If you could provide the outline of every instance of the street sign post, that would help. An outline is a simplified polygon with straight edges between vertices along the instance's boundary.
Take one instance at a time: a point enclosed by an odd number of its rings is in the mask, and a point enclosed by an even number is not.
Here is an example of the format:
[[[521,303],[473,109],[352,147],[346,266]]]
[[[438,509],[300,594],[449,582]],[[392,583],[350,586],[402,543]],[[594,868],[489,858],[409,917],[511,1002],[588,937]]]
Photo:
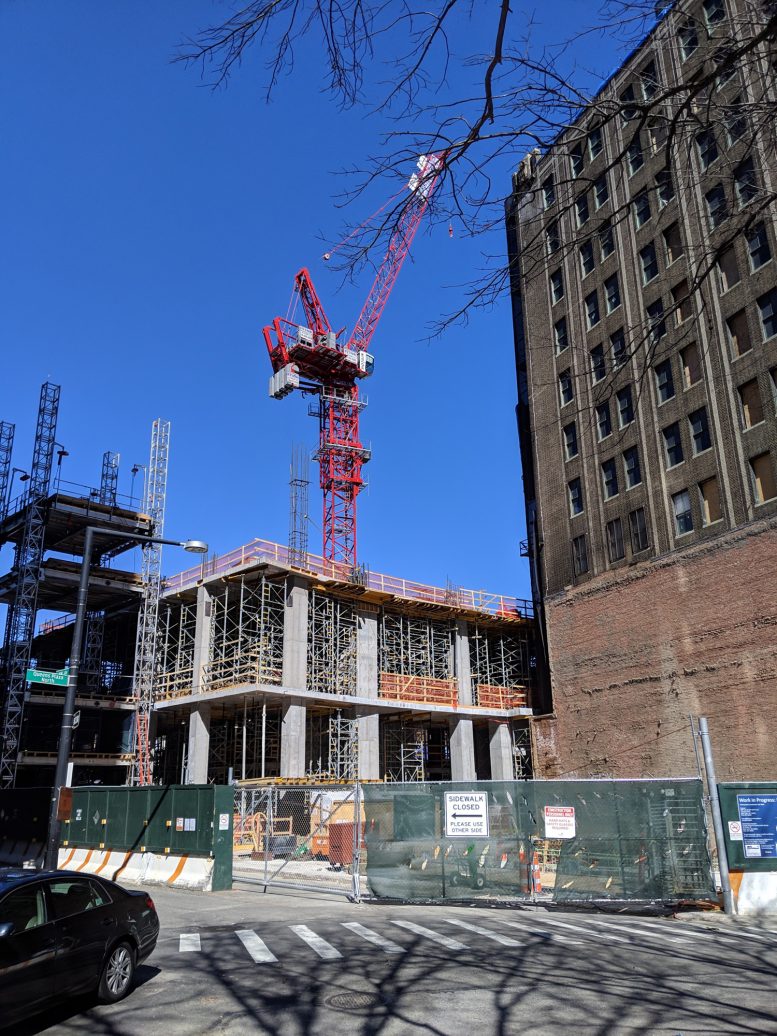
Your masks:
[[[484,791],[471,791],[469,792],[445,792],[445,831],[446,837],[464,837],[485,838],[489,837],[488,793]]]
[[[26,671],[26,679],[28,683],[36,683],[51,686],[55,686],[66,687],[68,683],[69,671],[68,666],[56,671],[49,671],[31,668]]]

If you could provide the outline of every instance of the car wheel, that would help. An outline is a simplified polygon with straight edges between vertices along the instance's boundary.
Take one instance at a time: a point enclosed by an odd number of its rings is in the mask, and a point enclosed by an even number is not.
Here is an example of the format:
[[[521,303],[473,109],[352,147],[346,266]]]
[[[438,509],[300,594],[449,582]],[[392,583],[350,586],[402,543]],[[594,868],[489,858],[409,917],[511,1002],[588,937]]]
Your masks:
[[[111,951],[103,969],[98,989],[99,1000],[104,1003],[115,1003],[122,999],[130,989],[135,970],[135,953],[131,946],[125,941],[115,946]]]

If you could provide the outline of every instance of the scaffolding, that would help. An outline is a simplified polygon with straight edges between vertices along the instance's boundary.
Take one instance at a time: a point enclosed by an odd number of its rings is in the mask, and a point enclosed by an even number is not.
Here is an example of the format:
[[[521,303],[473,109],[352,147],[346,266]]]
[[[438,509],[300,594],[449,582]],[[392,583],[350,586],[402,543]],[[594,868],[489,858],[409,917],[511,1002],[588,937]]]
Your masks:
[[[12,453],[15,431],[15,424],[3,421],[0,424],[0,520],[4,519],[7,515],[9,499]]]
[[[115,507],[117,502],[117,493],[120,455],[107,450],[103,455],[100,487],[98,499],[101,504]]]
[[[528,722],[518,723],[513,721],[511,725],[512,746],[514,779],[530,779],[533,775],[530,728]]]
[[[7,612],[4,646],[5,682],[3,737],[0,758],[0,788],[15,785],[19,744],[27,683],[26,677],[34,634],[37,597],[44,551],[46,504],[50,484],[60,393],[60,387],[47,381],[41,390],[22,537],[15,550],[14,571],[16,582],[14,599]]]
[[[244,779],[255,779],[280,776],[281,709],[277,706],[268,706],[259,699],[246,699],[242,704],[233,704],[222,707],[220,711],[214,708],[211,718],[208,771],[210,779],[218,783],[227,783],[231,769],[233,778]]]
[[[351,782],[357,779],[358,773],[358,719],[343,716],[339,710],[329,718],[329,776],[333,779],[340,779]]]
[[[308,549],[308,511],[310,482],[308,472],[308,459],[306,450],[301,446],[295,445],[292,450],[292,458],[290,484],[290,515],[288,553],[289,565],[305,568]]]
[[[470,666],[473,691],[473,703],[482,707],[495,708],[525,707],[528,703],[527,692],[530,681],[530,646],[528,630],[510,631],[477,625],[470,625],[469,632]]]
[[[425,778],[425,763],[427,731],[423,726],[406,721],[403,716],[395,721],[387,721],[382,726],[382,743],[385,779],[392,782],[423,782]]]
[[[455,705],[458,699],[458,689],[454,671],[453,628],[450,622],[435,622],[427,618],[384,611],[381,618],[379,644],[379,694],[383,697],[427,703]]]
[[[159,628],[158,659],[156,669],[155,697],[167,699],[192,693],[194,673],[194,657],[196,626],[196,603],[178,602],[166,602],[161,609]]]
[[[81,666],[81,672],[84,676],[87,691],[91,694],[96,694],[100,692],[102,685],[102,667],[103,645],[105,629],[105,615],[103,611],[92,611],[87,613],[86,620],[86,631],[84,645],[83,662]]]
[[[314,589],[309,593],[308,608],[308,689],[317,693],[355,695],[357,687],[357,629],[355,609],[351,603],[319,592]]]
[[[263,684],[280,685],[282,681],[285,588],[283,582],[274,582],[261,575],[259,579],[241,576],[227,583],[222,594],[213,597],[211,601],[211,626],[208,660],[204,668],[203,681],[205,689],[212,690],[244,684]]]

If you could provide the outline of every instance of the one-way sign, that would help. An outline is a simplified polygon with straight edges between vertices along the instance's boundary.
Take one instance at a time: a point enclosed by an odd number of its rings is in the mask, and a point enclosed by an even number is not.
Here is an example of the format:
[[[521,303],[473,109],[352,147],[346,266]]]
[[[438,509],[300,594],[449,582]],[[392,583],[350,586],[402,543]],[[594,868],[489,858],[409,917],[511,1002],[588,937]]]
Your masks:
[[[489,834],[488,803],[488,793],[483,791],[472,791],[468,792],[445,792],[445,837],[465,837],[486,838]]]

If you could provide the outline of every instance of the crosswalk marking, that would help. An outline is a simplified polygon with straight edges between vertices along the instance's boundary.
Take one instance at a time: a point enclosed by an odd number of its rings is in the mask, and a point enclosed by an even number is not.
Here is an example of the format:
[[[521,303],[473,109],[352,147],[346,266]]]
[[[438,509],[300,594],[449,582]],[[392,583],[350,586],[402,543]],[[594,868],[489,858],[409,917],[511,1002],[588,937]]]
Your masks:
[[[291,925],[290,928],[294,933],[311,947],[321,958],[330,960],[343,957],[341,953],[331,945],[305,925]]]
[[[506,946],[516,947],[523,945],[515,939],[505,936],[482,927],[459,919],[446,918],[447,923],[453,924],[472,932],[483,936]]]
[[[692,940],[700,938],[711,938],[716,940],[722,938],[736,939],[741,936],[766,942],[773,945],[777,942],[775,938],[770,939],[764,935],[741,931],[726,931],[719,928],[707,930],[695,928],[683,922],[676,922],[677,930],[672,932],[673,937]],[[634,918],[629,923],[646,929],[651,926],[649,922]]]
[[[687,938],[680,933],[661,932],[652,930],[648,927],[634,927],[631,922],[625,922],[620,919],[617,923],[619,931],[623,931],[628,934],[630,933],[639,937],[651,937],[669,941],[683,941]],[[591,924],[604,927],[611,931],[613,926],[612,922],[607,922],[592,918],[587,920]]]
[[[543,922],[553,926],[559,926],[596,938],[621,942],[628,943],[629,939],[611,933],[605,934],[594,931],[590,931],[584,927],[560,921],[555,918],[546,918]]]
[[[400,920],[402,921],[393,920],[391,923],[397,926],[407,929],[415,934],[428,939],[452,950],[467,950],[466,945],[458,941],[447,936],[442,935],[432,930],[408,921]]]
[[[236,934],[255,963],[270,963],[277,962],[277,959],[267,946],[253,930],[237,930]]]
[[[388,953],[401,953],[405,952],[403,947],[396,943],[380,935],[374,931],[356,922],[343,922],[342,926],[357,935],[371,943],[379,947]]]
[[[180,935],[179,940],[179,952],[197,952],[201,950],[201,942],[199,933],[185,933]]]
[[[539,935],[546,936],[552,939],[562,941],[574,945],[583,945],[582,940],[575,939],[571,937],[558,932],[550,932],[544,929],[538,928],[534,928],[530,921],[530,929],[524,928],[524,923],[515,922],[501,917],[496,917],[496,920],[503,924],[523,931],[532,936]]]

